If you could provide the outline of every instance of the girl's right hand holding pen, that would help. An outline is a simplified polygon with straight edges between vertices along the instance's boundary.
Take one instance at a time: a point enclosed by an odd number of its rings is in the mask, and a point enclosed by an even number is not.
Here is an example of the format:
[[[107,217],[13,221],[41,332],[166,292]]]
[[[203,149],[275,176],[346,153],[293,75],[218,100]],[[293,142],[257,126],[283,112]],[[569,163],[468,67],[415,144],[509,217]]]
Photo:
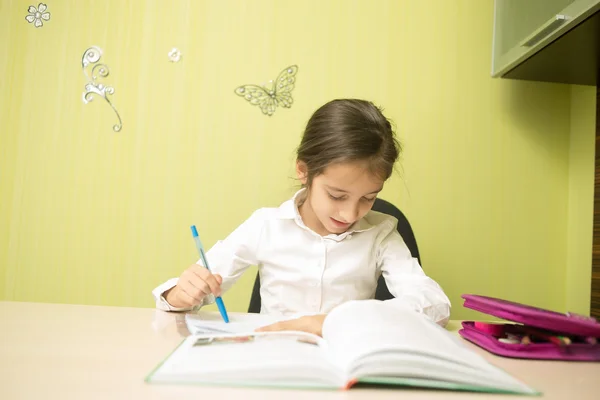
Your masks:
[[[192,307],[201,304],[205,296],[212,293],[216,296],[220,296],[221,292],[220,286],[222,282],[222,277],[218,274],[213,274],[206,268],[197,264],[193,264],[183,272],[179,278],[177,285],[167,291],[164,295],[167,302],[173,307],[182,308]]]

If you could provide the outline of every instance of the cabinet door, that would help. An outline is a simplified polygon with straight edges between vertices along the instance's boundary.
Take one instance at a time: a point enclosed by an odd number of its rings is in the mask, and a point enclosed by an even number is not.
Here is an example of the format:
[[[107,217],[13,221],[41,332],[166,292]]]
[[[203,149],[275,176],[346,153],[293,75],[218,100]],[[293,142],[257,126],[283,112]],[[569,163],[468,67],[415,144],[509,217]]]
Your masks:
[[[529,57],[600,9],[600,0],[495,0],[494,15],[494,31],[492,65],[492,76],[497,77],[501,76]]]

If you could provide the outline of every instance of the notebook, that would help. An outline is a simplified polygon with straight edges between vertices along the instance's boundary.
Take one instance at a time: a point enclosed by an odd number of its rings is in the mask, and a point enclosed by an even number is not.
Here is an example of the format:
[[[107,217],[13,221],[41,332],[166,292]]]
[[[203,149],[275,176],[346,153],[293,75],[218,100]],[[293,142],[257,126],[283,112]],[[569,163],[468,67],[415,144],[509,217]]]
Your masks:
[[[422,387],[440,389],[535,395],[540,393],[493,365],[467,347],[460,337],[447,331],[421,314],[392,302],[367,300],[347,302],[336,308],[328,315],[323,326],[323,337],[301,332],[269,332],[203,333],[190,335],[145,378],[151,384],[198,384],[224,386],[243,386],[318,389],[347,389],[361,383],[403,387]]]

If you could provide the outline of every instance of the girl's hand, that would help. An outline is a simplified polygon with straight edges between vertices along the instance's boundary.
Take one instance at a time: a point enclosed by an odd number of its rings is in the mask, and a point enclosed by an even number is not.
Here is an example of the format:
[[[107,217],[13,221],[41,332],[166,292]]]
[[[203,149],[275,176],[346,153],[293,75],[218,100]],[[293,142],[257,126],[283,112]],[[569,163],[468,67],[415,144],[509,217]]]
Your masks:
[[[295,319],[279,322],[263,327],[257,329],[256,332],[279,331],[291,330],[307,332],[320,336],[322,336],[322,328],[326,315],[327,314],[322,314],[318,315],[306,316]]]
[[[174,307],[181,308],[189,308],[200,304],[206,295],[212,293],[216,296],[221,295],[221,290],[220,286],[222,282],[222,278],[219,274],[212,275],[209,270],[198,264],[193,264],[183,272],[179,278],[177,285],[168,291],[163,295],[169,304]]]

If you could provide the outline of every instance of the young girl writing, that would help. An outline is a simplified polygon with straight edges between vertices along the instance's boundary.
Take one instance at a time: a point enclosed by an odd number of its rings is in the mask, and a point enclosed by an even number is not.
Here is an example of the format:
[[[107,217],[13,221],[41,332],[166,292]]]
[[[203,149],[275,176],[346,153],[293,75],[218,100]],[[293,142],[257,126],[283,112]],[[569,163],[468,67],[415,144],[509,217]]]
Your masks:
[[[374,201],[392,172],[400,150],[390,123],[376,106],[364,100],[343,99],[329,102],[318,109],[309,120],[297,152],[296,172],[303,187],[290,199],[277,208],[263,208],[256,211],[226,238],[216,243],[206,254],[214,275],[198,262],[185,269],[180,277],[171,279],[155,289],[153,293],[158,308],[171,311],[184,311],[212,301],[211,293],[217,296],[229,289],[250,265],[257,265],[260,273],[262,313],[283,317],[302,316],[262,328],[262,330],[302,330],[320,335],[325,315],[335,307],[347,301],[373,299],[379,275],[383,274],[389,290],[395,298],[387,301],[397,302],[426,315],[440,325],[445,325],[449,318],[450,302],[438,284],[425,275],[418,262],[411,254],[396,228],[397,221],[394,217],[370,210]]]

